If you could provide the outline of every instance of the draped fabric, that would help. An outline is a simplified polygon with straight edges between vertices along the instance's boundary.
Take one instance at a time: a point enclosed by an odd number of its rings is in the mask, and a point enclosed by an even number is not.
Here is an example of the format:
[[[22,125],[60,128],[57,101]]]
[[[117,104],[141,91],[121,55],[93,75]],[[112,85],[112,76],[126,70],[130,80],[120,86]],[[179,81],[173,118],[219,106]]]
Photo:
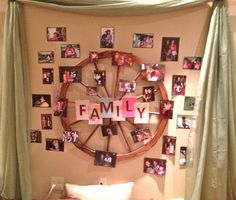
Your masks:
[[[235,71],[233,47],[233,42],[231,39],[226,9],[223,0],[214,1],[212,14],[199,83],[198,103],[196,107],[197,115],[197,122],[196,129],[191,131],[189,141],[189,162],[193,158],[193,166],[188,170],[186,186],[186,198],[194,200],[203,199],[230,200],[236,199],[236,181],[236,141],[235,90],[236,83],[234,79]],[[88,14],[109,16],[153,14],[179,8],[194,6],[208,2],[205,0],[163,0],[158,2],[153,0],[85,0],[69,0],[65,1],[57,0],[18,0],[9,2],[6,17],[4,33],[4,39],[2,65],[0,69],[0,99],[0,184],[0,196],[9,199],[16,199],[31,200],[31,185],[29,159],[29,149],[27,137],[28,127],[28,120],[27,101],[28,97],[27,90],[29,86],[27,72],[28,67],[26,62],[27,56],[24,39],[24,29],[20,25],[22,19],[20,5],[24,3],[50,8],[77,12],[81,14]]]

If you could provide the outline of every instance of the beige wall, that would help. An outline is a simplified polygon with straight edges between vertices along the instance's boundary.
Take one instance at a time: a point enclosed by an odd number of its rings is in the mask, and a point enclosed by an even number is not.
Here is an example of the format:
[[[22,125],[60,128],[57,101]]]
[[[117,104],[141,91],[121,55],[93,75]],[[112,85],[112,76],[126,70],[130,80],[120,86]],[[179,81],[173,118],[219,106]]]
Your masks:
[[[53,89],[60,86],[58,78],[58,66],[69,65],[75,65],[83,59],[87,57],[90,50],[104,51],[99,46],[100,26],[111,26],[115,27],[115,50],[131,52],[140,57],[147,62],[160,63],[160,55],[161,39],[163,36],[180,37],[180,41],[179,62],[166,62],[166,71],[165,84],[169,97],[171,92],[171,82],[173,74],[182,74],[187,75],[187,79],[186,96],[193,96],[196,94],[199,71],[194,71],[182,70],[182,62],[184,56],[202,56],[204,44],[204,39],[206,35],[207,19],[209,8],[208,6],[202,6],[197,8],[158,15],[129,17],[112,17],[112,18],[89,16],[83,16],[65,12],[61,12],[28,6],[24,6],[25,25],[27,38],[32,93],[48,93],[53,95]],[[43,139],[43,144],[31,144],[31,161],[33,192],[33,197],[39,199],[43,197],[50,188],[50,176],[61,176],[65,178],[65,182],[84,184],[97,184],[99,177],[106,177],[109,183],[115,183],[129,181],[133,181],[137,182],[137,188],[136,192],[146,198],[161,199],[168,199],[180,197],[184,197],[185,177],[185,169],[180,169],[178,164],[179,154],[179,147],[187,145],[188,131],[176,129],[176,114],[192,114],[183,110],[183,97],[175,97],[174,119],[169,121],[168,127],[165,131],[165,135],[177,136],[177,152],[175,157],[167,156],[161,154],[162,139],[150,150],[145,154],[129,160],[118,162],[116,168],[112,168],[98,167],[93,165],[93,159],[89,156],[80,151],[70,144],[65,144],[65,151],[62,153],[45,151],[45,138],[52,138],[61,137],[62,128],[58,118],[53,117],[53,130],[42,131]],[[67,27],[67,34],[68,38],[66,43],[79,43],[81,46],[81,58],[76,60],[60,59],[59,48],[60,43],[50,43],[46,41],[46,26],[63,26]],[[167,175],[163,177],[148,175],[143,173],[143,157],[150,157],[167,159]],[[145,32],[154,33],[154,48],[150,49],[134,49],[131,47],[132,41],[132,34],[136,32]],[[46,51],[49,50],[55,50],[56,60],[53,65],[46,65],[38,64],[37,57],[38,51]],[[43,109],[33,108],[30,107],[32,116],[31,125],[33,129],[41,129],[40,118],[40,113],[52,113],[52,109],[47,108]],[[54,67],[54,75],[55,79],[53,85],[42,85],[41,71],[43,67],[49,67]],[[233,2],[229,2],[234,35],[236,39],[236,6]],[[0,9],[0,54],[1,56],[2,38],[2,32],[4,13],[4,9]],[[0,8],[4,8],[6,5],[6,0],[0,2]]]

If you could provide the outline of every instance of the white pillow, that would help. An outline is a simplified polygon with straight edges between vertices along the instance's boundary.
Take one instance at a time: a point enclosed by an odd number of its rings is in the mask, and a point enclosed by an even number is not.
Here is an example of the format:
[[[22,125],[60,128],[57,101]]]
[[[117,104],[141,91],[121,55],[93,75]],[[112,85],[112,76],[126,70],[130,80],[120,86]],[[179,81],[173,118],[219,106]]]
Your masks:
[[[80,200],[131,200],[132,198],[132,188],[134,183],[132,182],[128,182],[128,183],[109,185],[92,185],[84,186],[72,184],[65,184],[67,198],[76,198]]]

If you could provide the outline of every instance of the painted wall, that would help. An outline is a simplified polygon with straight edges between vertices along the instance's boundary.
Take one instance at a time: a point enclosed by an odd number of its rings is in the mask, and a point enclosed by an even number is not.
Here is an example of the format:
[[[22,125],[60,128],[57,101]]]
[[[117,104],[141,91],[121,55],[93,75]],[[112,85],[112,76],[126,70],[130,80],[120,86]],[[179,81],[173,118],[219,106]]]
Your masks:
[[[85,16],[67,12],[62,12],[29,6],[24,6],[24,15],[29,57],[29,67],[31,86],[31,92],[35,94],[46,93],[53,95],[53,89],[60,87],[58,68],[60,66],[71,66],[76,64],[88,56],[89,50],[94,50],[99,52],[105,50],[99,48],[100,26],[115,27],[115,50],[131,52],[140,57],[147,62],[154,63],[160,63],[160,59],[161,43],[162,37],[180,37],[179,62],[164,62],[166,69],[165,83],[169,97],[171,96],[171,89],[172,75],[187,75],[187,79],[186,96],[195,96],[197,89],[197,83],[200,71],[183,70],[182,65],[184,56],[202,56],[208,23],[207,17],[209,16],[209,6],[206,5],[192,9],[184,10],[157,15],[129,17],[109,17]],[[64,177],[66,182],[81,184],[97,184],[100,177],[107,177],[108,184],[129,181],[135,181],[137,185],[135,191],[144,198],[163,199],[168,199],[180,197],[184,197],[185,179],[185,169],[180,169],[179,164],[179,150],[180,146],[186,146],[188,137],[188,131],[184,130],[176,129],[176,118],[177,114],[192,114],[191,111],[183,111],[183,96],[174,97],[175,104],[173,120],[169,120],[169,124],[164,134],[177,137],[176,157],[170,156],[162,155],[161,151],[162,145],[162,137],[153,148],[144,154],[136,157],[129,160],[118,162],[115,168],[98,167],[93,165],[93,158],[82,152],[72,145],[66,143],[64,152],[51,152],[45,150],[45,138],[56,138],[61,137],[62,129],[58,118],[53,117],[53,130],[42,130],[42,144],[31,144],[31,162],[33,193],[33,198],[40,199],[46,194],[50,187],[50,176],[59,176]],[[46,37],[46,27],[55,27],[64,25],[67,29],[67,39],[66,43],[79,43],[81,47],[81,59],[60,59],[60,43],[47,42]],[[143,172],[143,157],[163,158],[167,160],[167,174],[163,177],[145,174]],[[148,33],[154,33],[154,47],[151,49],[136,49],[132,48],[132,35],[139,32]],[[30,104],[31,128],[36,129],[41,129],[40,114],[53,113],[52,108],[32,108]],[[44,64],[38,64],[38,51],[47,51],[49,50],[55,51],[55,63],[46,65]],[[51,67],[54,69],[54,83],[51,85],[42,85],[42,68]],[[0,2],[0,56],[2,47],[3,24],[6,4],[6,0]],[[233,33],[236,39],[236,7],[235,2],[229,1]]]

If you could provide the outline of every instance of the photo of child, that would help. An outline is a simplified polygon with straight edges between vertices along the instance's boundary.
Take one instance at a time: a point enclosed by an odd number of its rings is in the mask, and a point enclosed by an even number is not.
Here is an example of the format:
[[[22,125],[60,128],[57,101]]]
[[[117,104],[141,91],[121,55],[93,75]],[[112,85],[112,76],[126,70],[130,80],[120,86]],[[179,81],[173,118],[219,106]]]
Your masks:
[[[164,176],[166,173],[166,160],[162,159],[152,158],[144,158],[143,171],[145,173],[157,175]]]
[[[163,136],[163,143],[162,150],[162,154],[171,155],[175,155],[176,139],[176,137],[172,136]]]
[[[96,152],[95,150],[95,156],[94,165],[101,166],[109,167],[113,167],[114,168],[116,164],[116,155],[118,154],[111,152],[101,151],[97,150]]]

